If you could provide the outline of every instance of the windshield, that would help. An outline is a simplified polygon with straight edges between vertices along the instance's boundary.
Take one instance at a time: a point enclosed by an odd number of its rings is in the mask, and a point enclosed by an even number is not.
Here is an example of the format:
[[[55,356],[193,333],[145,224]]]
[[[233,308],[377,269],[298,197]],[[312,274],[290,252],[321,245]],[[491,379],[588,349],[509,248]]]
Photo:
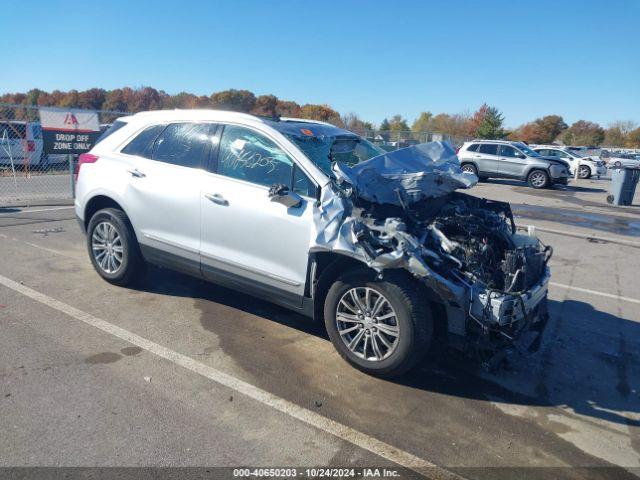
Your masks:
[[[318,136],[296,135],[287,133],[286,136],[291,140],[324,172],[328,175],[332,176],[331,166],[332,162],[343,162],[350,166],[352,166],[376,156],[386,153],[385,151],[380,149],[363,138],[354,135],[334,136]]]
[[[540,154],[529,148],[527,145],[523,144],[517,144],[517,147],[524,153],[528,156],[535,157],[540,157]]]

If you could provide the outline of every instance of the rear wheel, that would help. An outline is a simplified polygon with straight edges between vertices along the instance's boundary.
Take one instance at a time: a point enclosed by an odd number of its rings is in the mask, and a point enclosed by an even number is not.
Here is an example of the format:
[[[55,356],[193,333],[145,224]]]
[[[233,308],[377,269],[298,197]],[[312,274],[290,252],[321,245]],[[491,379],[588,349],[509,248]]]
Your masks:
[[[545,171],[541,170],[532,170],[527,177],[527,181],[530,186],[536,189],[541,189],[546,187],[550,184],[549,175]]]
[[[578,170],[578,177],[581,179],[587,179],[591,177],[591,171],[588,165],[581,165]]]
[[[143,266],[142,256],[134,232],[126,215],[119,209],[107,208],[98,211],[92,216],[87,229],[87,242],[88,252],[94,267],[101,277],[113,284],[124,286],[130,284]]]
[[[342,275],[331,287],[325,300],[324,313],[326,327],[334,347],[345,360],[357,368],[369,374],[386,377],[398,376],[410,370],[426,353],[430,345],[433,332],[433,321],[430,308],[414,281],[404,272],[389,272],[383,281],[377,280],[372,272],[361,270],[353,270]]]

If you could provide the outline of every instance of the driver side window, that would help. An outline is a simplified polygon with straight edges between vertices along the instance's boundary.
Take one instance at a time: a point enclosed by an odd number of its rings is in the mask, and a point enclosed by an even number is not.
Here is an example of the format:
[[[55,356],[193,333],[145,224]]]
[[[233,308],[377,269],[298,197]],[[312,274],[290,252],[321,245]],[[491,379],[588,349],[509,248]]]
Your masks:
[[[218,173],[226,176],[269,187],[275,184],[291,185],[293,162],[275,143],[261,134],[248,128],[226,124],[222,136],[218,159]]]

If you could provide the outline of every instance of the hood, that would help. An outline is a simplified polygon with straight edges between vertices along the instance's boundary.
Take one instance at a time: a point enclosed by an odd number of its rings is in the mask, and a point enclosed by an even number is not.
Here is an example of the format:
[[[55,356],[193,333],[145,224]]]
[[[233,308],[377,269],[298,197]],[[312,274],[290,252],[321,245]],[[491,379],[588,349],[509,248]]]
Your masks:
[[[540,157],[552,164],[561,165],[567,167],[565,168],[569,168],[570,166],[568,162],[564,160],[559,159],[555,157],[545,156]]]
[[[478,182],[478,177],[473,174],[461,171],[459,161],[452,147],[446,142],[429,142],[385,153],[351,167],[344,163],[338,162],[332,167],[338,182],[348,184],[353,188],[355,195],[369,202],[401,206],[414,204],[425,199],[443,196],[461,188],[466,189],[470,188]]]

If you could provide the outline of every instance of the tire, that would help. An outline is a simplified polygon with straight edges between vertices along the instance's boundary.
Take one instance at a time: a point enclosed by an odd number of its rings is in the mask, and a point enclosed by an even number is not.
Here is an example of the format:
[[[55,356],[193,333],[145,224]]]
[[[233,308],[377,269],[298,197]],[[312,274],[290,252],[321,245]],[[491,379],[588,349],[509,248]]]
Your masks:
[[[589,179],[591,176],[591,169],[586,165],[580,165],[578,171],[578,177],[581,179]]]
[[[474,164],[468,163],[466,163],[461,165],[461,169],[463,172],[467,172],[472,173],[477,176],[479,177],[477,168]]]
[[[113,284],[121,286],[129,285],[134,281],[137,274],[141,271],[144,264],[140,249],[132,227],[126,215],[120,210],[112,208],[107,208],[98,211],[91,217],[87,230],[87,246],[90,259],[95,269],[102,278]]]
[[[325,299],[324,310],[325,325],[330,338],[338,353],[350,364],[365,373],[381,377],[397,377],[407,372],[419,362],[428,351],[433,335],[433,321],[432,314],[424,293],[420,291],[415,281],[404,271],[386,273],[384,280],[375,280],[375,273],[362,269],[348,271],[338,278],[330,288]],[[364,317],[358,321],[357,305],[350,293],[354,292],[363,304],[369,291],[369,307],[375,306],[375,302],[382,297],[378,316]],[[346,343],[353,343],[361,333],[361,338],[351,350]],[[345,334],[345,331],[352,326],[356,329]],[[352,319],[341,321],[346,319],[345,314],[351,315]],[[385,324],[384,331],[379,325]],[[373,348],[376,343],[377,351]],[[396,335],[390,334],[395,331]]]
[[[616,161],[615,160],[614,165],[616,168],[620,168],[622,165],[620,161]]]
[[[527,182],[530,187],[537,189],[542,189],[548,187],[550,183],[550,179],[548,173],[543,170],[532,170],[527,177]]]

